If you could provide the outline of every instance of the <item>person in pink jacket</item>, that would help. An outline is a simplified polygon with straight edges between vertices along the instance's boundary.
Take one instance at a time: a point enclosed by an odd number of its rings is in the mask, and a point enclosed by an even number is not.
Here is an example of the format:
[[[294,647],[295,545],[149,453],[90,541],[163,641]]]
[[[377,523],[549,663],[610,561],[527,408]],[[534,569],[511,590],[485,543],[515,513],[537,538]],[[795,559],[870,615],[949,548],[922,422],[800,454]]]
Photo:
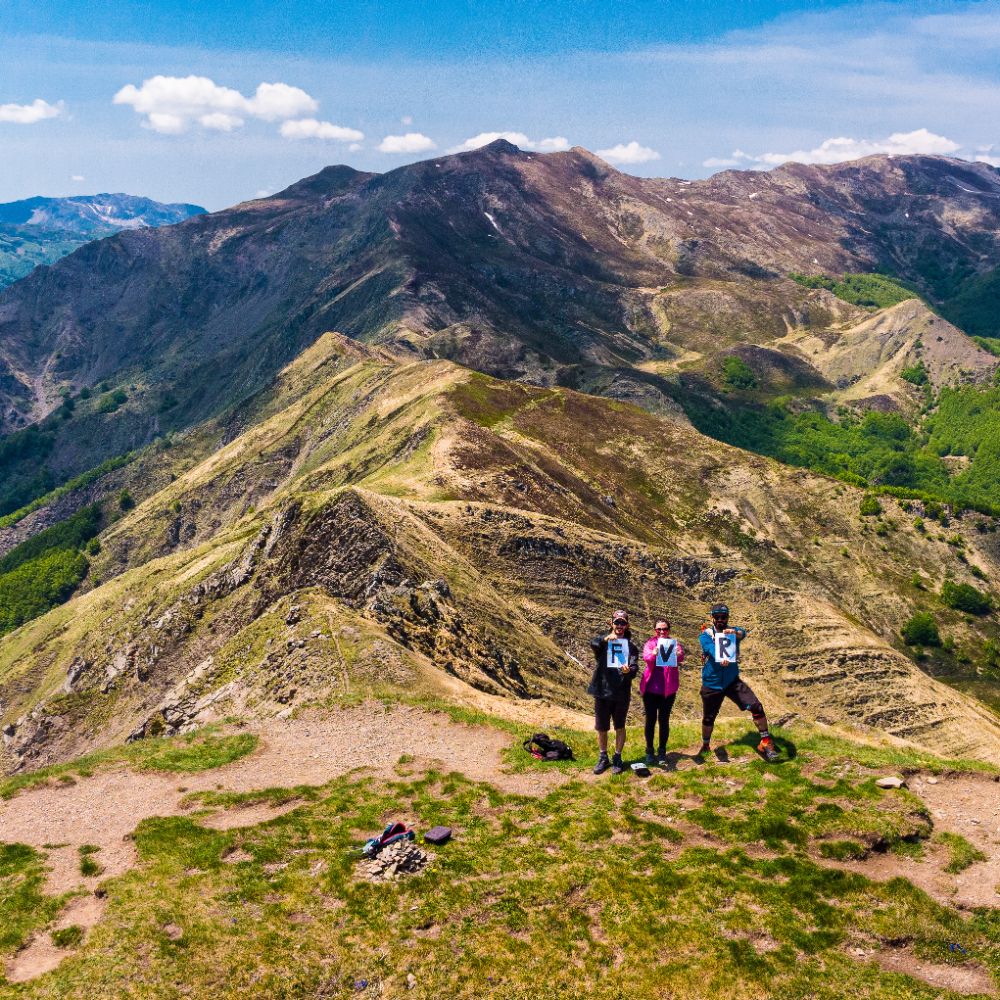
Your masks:
[[[669,721],[679,684],[679,666],[683,663],[684,653],[680,643],[670,636],[670,622],[660,618],[656,623],[654,635],[646,641],[643,651],[645,670],[639,684],[645,712],[646,765],[653,765],[665,759],[669,732]],[[658,751],[654,754],[654,738],[657,721],[659,722],[659,736]]]

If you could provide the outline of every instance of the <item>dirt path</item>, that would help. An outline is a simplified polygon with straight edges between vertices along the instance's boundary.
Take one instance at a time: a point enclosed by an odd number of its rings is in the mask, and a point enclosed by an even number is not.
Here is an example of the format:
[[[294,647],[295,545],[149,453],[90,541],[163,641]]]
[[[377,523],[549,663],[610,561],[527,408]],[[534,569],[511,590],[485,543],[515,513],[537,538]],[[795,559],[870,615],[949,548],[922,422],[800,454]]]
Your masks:
[[[51,869],[47,890],[55,894],[82,886],[92,888],[98,879],[81,877],[79,846],[96,844],[104,878],[121,874],[136,862],[129,835],[145,817],[183,815],[182,799],[193,791],[247,792],[272,787],[319,785],[357,768],[388,775],[404,753],[414,758],[414,767],[436,767],[459,772],[474,780],[487,780],[503,790],[528,795],[543,794],[564,779],[562,772],[511,774],[503,772],[500,752],[510,744],[510,736],[488,727],[473,728],[452,722],[447,715],[408,707],[368,706],[249,728],[260,736],[261,745],[253,754],[224,767],[196,774],[170,775],[134,772],[124,767],[99,772],[68,786],[49,785],[26,791],[0,804],[0,839],[46,849]],[[259,823],[285,810],[261,806],[229,812],[202,822],[219,827]]]
[[[909,788],[924,801],[932,817],[934,833],[948,832],[962,835],[986,856],[986,860],[974,863],[958,874],[944,870],[951,860],[951,851],[933,838],[924,847],[921,857],[915,858],[894,853],[874,853],[864,860],[839,862],[817,858],[820,863],[858,873],[878,882],[901,876],[944,905],[967,909],[979,907],[1000,907],[1000,784],[985,775],[915,776],[909,780]]]
[[[273,787],[321,784],[360,767],[375,776],[395,776],[400,756],[408,755],[413,771],[436,767],[488,782],[511,794],[542,795],[570,777],[558,771],[512,774],[504,771],[501,752],[510,745],[510,735],[488,727],[471,727],[455,723],[447,715],[417,708],[368,705],[248,728],[261,740],[254,754],[226,766],[190,776],[135,772],[121,766],[66,785],[51,784],[28,790],[0,805],[0,841],[25,843],[44,851],[50,868],[47,890],[55,894],[77,889],[86,893],[68,903],[52,930],[77,925],[86,931],[101,918],[105,902],[95,894],[100,879],[125,873],[137,862],[130,835],[143,818],[186,814],[183,799],[194,791],[248,792]],[[960,833],[988,857],[956,875],[943,871],[951,856],[944,846],[929,844],[921,861],[888,853],[857,862],[820,862],[856,871],[877,881],[902,875],[943,903],[963,907],[1000,906],[1000,784],[983,776],[967,775],[932,777],[917,775],[910,779],[910,788],[928,805],[936,830]],[[870,948],[853,953],[894,971],[905,972],[935,986],[962,992],[992,992],[990,976],[982,969],[968,966],[958,971],[918,960],[903,949]],[[52,969],[71,952],[55,946],[49,931],[36,936],[8,965],[7,976],[13,982],[28,981]],[[293,802],[279,807],[263,804],[218,811],[198,821],[218,829],[255,825],[296,807]],[[99,876],[85,877],[80,872],[80,847],[87,844],[100,848],[93,856],[103,869]],[[696,765],[684,754],[676,754],[671,769]]]
[[[935,830],[960,834],[986,855],[987,860],[975,863],[964,871],[953,876],[954,888],[950,901],[954,905],[971,908],[981,906],[1000,907],[1000,783],[984,776],[945,776],[935,781],[918,777],[911,782],[911,788],[926,804],[932,816]]]

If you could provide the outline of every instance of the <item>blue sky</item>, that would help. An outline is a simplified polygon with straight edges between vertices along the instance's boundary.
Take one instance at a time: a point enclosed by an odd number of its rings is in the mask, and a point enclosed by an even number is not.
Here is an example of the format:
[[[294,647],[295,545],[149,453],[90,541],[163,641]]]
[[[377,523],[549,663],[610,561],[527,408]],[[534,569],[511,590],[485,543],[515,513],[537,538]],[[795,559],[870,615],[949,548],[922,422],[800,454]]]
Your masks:
[[[317,3],[247,0],[239,5],[5,0],[0,6],[0,202],[28,196],[119,190],[216,208],[278,189],[332,162],[377,171],[480,143],[494,133],[506,133],[519,144],[545,150],[583,144],[625,170],[646,175],[703,176],[725,167],[768,168],[788,157],[821,163],[876,152],[941,152],[1000,164],[1000,3],[790,3],[551,0],[547,2]]]

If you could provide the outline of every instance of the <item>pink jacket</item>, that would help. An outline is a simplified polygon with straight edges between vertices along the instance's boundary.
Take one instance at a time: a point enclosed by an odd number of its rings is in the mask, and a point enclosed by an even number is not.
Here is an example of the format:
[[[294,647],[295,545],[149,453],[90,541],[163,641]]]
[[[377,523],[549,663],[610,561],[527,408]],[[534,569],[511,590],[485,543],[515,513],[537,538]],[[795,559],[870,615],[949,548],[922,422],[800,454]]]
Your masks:
[[[639,685],[640,695],[646,694],[646,690],[655,671],[662,671],[661,685],[663,689],[662,694],[667,695],[674,694],[679,688],[679,671],[677,667],[667,667],[657,668],[656,663],[657,637],[653,636],[646,641],[643,651],[643,656],[646,666]],[[679,665],[683,663],[684,657],[684,650],[678,640],[677,658]]]

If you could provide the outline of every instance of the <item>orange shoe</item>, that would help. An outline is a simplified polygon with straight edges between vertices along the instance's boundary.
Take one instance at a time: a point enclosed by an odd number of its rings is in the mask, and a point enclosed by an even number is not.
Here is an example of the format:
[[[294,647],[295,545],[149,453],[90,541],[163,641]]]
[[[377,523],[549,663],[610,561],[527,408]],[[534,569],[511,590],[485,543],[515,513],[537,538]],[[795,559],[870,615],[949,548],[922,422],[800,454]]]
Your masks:
[[[780,755],[778,752],[772,739],[769,737],[763,737],[757,747],[757,750],[767,762],[774,762],[780,759]]]

